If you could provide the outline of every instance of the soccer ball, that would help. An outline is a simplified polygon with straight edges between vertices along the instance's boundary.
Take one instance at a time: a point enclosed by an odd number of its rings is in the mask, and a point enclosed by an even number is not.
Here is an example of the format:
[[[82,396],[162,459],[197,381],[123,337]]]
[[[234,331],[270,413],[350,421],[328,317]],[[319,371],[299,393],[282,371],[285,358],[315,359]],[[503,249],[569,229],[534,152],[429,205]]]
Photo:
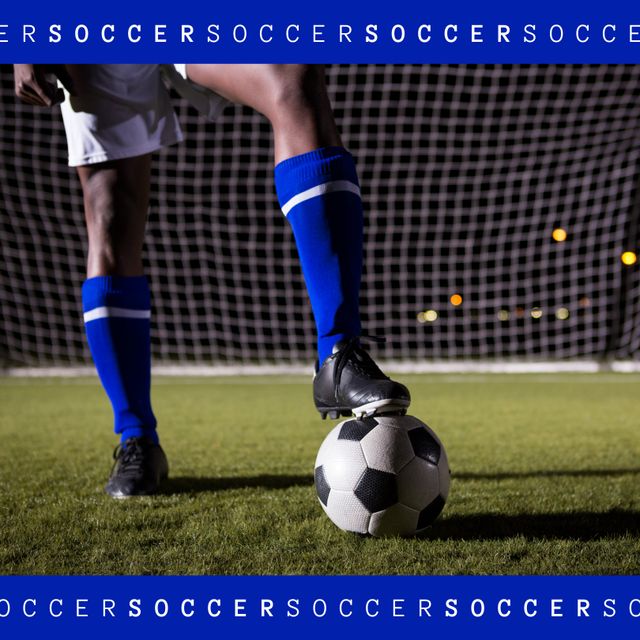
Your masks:
[[[442,511],[449,492],[450,472],[444,447],[433,431],[417,418],[410,416],[383,416],[346,420],[337,425],[327,436],[321,446],[315,462],[315,486],[320,503],[331,520],[343,530],[376,536],[412,535],[428,527]]]

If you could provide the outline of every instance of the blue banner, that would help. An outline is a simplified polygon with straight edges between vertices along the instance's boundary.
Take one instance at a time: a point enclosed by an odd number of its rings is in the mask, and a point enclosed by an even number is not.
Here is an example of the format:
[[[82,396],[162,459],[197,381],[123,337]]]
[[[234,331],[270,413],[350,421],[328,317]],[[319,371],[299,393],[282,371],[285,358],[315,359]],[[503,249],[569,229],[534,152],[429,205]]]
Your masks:
[[[344,637],[357,632],[358,637],[398,637],[418,633],[425,637],[459,638],[480,637],[532,637],[631,638],[640,635],[640,577],[346,577],[271,577],[0,577],[0,637],[39,636],[111,638],[144,630],[148,637],[229,637],[233,634],[275,637]]]
[[[640,11],[636,2],[563,2],[539,0],[534,3],[498,2],[472,2],[465,0],[442,3],[399,0],[390,5],[360,1],[347,2],[325,0],[321,3],[259,3],[254,0],[237,3],[171,3],[111,1],[107,3],[39,2],[3,4],[0,10],[0,62],[82,63],[87,62],[132,63],[181,62],[456,63],[632,63],[640,61]]]

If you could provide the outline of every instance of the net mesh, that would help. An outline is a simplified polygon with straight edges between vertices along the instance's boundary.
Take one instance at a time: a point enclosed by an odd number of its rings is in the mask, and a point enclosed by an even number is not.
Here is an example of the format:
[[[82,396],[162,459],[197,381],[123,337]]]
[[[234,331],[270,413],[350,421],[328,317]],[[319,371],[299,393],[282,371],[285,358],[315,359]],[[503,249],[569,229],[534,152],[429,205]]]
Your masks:
[[[549,358],[634,357],[640,349],[640,295],[637,266],[624,266],[620,254],[637,249],[640,106],[640,66],[387,66],[329,66],[328,86],[344,142],[356,156],[366,211],[366,260],[361,301],[366,333],[386,336],[387,344],[375,348],[378,356],[397,359],[504,357]],[[153,349],[156,362],[247,363],[311,361],[315,356],[314,326],[290,228],[277,207],[272,178],[271,130],[264,118],[246,108],[230,107],[213,125],[200,118],[190,106],[176,99],[176,107],[188,140],[162,152],[155,159],[145,259],[153,294]],[[36,365],[90,362],[81,315],[80,288],[84,277],[85,245],[81,194],[74,171],[66,166],[66,144],[59,114],[24,106],[15,101],[10,67],[0,72],[0,218],[0,358],[12,365]],[[553,240],[557,228],[566,231],[565,241]]]

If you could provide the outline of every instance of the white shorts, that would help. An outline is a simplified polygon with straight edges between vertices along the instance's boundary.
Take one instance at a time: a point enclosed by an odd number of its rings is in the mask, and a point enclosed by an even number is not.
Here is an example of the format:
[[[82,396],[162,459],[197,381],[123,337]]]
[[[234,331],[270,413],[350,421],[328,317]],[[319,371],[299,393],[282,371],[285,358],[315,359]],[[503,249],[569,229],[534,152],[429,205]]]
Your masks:
[[[74,95],[67,94],[61,108],[67,139],[70,166],[81,166],[147,154],[181,141],[183,137],[179,122],[171,104],[167,82],[201,113],[213,121],[229,103],[224,98],[189,81],[186,77],[186,65],[143,65],[117,64],[113,65],[70,65],[69,70],[74,82]]]

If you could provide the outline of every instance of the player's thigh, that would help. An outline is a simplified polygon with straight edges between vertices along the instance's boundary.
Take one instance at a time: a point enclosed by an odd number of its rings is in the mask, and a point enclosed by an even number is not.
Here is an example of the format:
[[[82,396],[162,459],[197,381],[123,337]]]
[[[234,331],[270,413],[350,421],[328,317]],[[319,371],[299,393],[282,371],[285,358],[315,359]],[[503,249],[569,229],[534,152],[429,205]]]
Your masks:
[[[149,202],[151,162],[151,153],[138,156],[76,167],[82,185],[85,213],[90,242],[94,244],[108,244],[110,249],[129,252],[141,251]]]

